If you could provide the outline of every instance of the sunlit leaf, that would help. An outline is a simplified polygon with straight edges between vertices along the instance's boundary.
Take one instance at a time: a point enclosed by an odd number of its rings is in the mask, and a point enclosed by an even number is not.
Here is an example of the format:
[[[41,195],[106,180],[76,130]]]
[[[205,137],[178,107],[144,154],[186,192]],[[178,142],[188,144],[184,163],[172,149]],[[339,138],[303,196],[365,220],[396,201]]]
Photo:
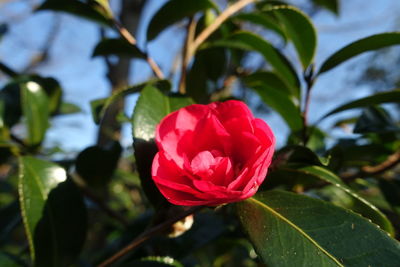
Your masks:
[[[348,45],[336,52],[327,59],[322,65],[319,71],[319,73],[325,72],[333,68],[347,60],[365,52],[371,51],[390,46],[395,45],[400,45],[400,32],[393,32],[391,33],[385,33],[373,35],[359,40],[352,43]]]
[[[272,267],[315,266],[396,266],[400,260],[400,244],[367,220],[349,211],[326,202],[310,198],[306,196],[282,191],[267,191],[257,194],[253,198],[237,203],[237,210],[242,226],[252,242],[257,252],[264,263]]]
[[[259,72],[243,78],[247,86],[255,90],[259,94],[261,98],[266,104],[279,113],[291,129],[293,131],[299,131],[302,127],[302,122],[301,115],[299,107],[295,104],[290,95],[292,89],[285,84],[277,75],[271,72]]]
[[[267,11],[273,13],[281,24],[284,31],[288,39],[290,39],[293,43],[299,56],[299,57],[304,69],[306,69],[312,62],[315,54],[317,43],[317,37],[315,28],[313,24],[307,15],[298,9],[292,6],[274,6]]]
[[[132,94],[139,92],[147,86],[152,85],[164,91],[169,91],[171,86],[170,82],[166,80],[149,80],[147,82],[130,86],[125,87],[121,89],[114,91],[110,97],[104,98],[94,100],[90,102],[92,112],[92,116],[95,123],[98,124],[104,116],[107,109],[111,104],[116,102],[119,99]]]
[[[256,51],[260,53],[265,59],[273,68],[280,78],[285,81],[292,86],[297,87],[299,86],[299,83],[297,75],[292,66],[286,58],[274,47],[270,43],[259,36],[255,34],[248,32],[244,31],[240,31],[231,35],[228,38],[209,43],[204,46],[205,47],[215,46],[216,47],[224,47],[233,48],[250,51]]]
[[[352,209],[357,212],[370,219],[391,235],[394,236],[394,229],[392,225],[386,216],[377,208],[359,195],[355,192],[348,186],[337,176],[333,173],[326,169],[318,166],[309,166],[297,170],[306,174],[314,176],[325,181],[342,190],[354,198],[355,204]]]
[[[154,39],[164,30],[173,24],[181,20],[186,17],[189,17],[197,13],[197,12],[204,11],[211,8],[218,8],[212,1],[208,0],[198,0],[194,1],[180,0],[170,0],[165,3],[156,13],[152,18],[149,24],[147,31],[147,40],[150,41]]]
[[[287,37],[282,29],[282,27],[279,23],[276,18],[267,15],[262,12],[253,12],[251,13],[240,13],[232,17],[232,20],[237,21],[244,21],[252,23],[258,25],[262,26],[267,29],[271,30],[278,34],[285,42],[287,41]]]
[[[28,132],[27,141],[30,145],[36,145],[40,144],[43,140],[45,136],[46,131],[49,126],[49,99],[44,90],[38,83],[32,81],[26,83],[21,86],[21,102],[23,114],[26,120],[26,124]]]
[[[178,109],[188,105],[193,104],[193,102],[190,98],[181,96],[168,96],[164,94],[159,90],[150,85],[143,89],[135,107],[132,119],[133,129],[133,137],[148,141],[155,137],[155,127],[166,115]]]
[[[36,249],[34,245],[33,238],[37,224],[42,216],[45,203],[51,190],[57,186],[61,182],[65,181],[66,177],[66,173],[64,169],[55,164],[32,157],[20,157],[19,168],[19,179],[18,183],[19,193],[19,197],[23,221],[31,253],[32,260],[35,260]]]
[[[168,96],[152,85],[148,85],[143,89],[135,107],[132,118],[132,123],[135,155],[137,166],[141,181],[143,190],[150,201],[155,207],[167,202],[156,187],[151,177],[151,168],[153,159],[158,150],[154,142],[156,126],[166,115],[187,105],[193,104],[193,102],[190,98],[182,96]]]

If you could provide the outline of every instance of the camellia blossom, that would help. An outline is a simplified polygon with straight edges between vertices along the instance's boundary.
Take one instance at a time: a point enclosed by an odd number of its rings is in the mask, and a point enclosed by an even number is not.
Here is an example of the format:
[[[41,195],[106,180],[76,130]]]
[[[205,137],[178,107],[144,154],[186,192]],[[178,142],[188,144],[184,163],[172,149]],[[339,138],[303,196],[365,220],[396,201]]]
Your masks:
[[[174,204],[187,206],[204,205],[212,206],[246,199],[254,195],[265,178],[274,151],[275,137],[269,126],[261,119],[255,118],[247,106],[242,101],[231,100],[221,103],[217,102],[206,105],[195,104],[180,109],[166,116],[156,128],[156,141],[159,151],[154,158],[152,166],[152,176],[155,184],[168,201]]]

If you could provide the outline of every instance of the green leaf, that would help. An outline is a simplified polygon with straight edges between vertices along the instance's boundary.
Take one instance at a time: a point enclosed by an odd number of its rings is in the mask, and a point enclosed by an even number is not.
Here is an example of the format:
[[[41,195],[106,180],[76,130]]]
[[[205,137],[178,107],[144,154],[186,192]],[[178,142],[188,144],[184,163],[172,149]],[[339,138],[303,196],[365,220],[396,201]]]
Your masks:
[[[91,3],[92,4],[82,2],[77,0],[47,0],[36,10],[40,11],[45,10],[49,10],[68,13],[77,16],[99,23],[104,26],[112,27],[114,25],[111,14],[110,15],[110,10],[105,9],[104,6],[99,5],[99,2],[106,2],[103,0],[97,0]]]
[[[19,179],[18,183],[19,197],[23,221],[30,248],[32,261],[35,259],[35,252],[36,250],[33,241],[33,237],[35,229],[42,215],[45,203],[51,190],[66,179],[66,173],[64,169],[55,164],[27,156],[25,157],[21,157],[19,163]]]
[[[110,97],[98,99],[91,101],[90,105],[91,105],[92,116],[95,123],[98,124],[104,116],[107,109],[111,104],[115,102],[119,99],[128,95],[133,94],[139,92],[144,88],[149,85],[155,86],[155,87],[159,88],[164,91],[169,91],[171,87],[170,81],[166,80],[151,80],[144,83],[139,84],[126,87],[115,91]]]
[[[41,219],[38,223],[34,235],[34,243],[36,256],[35,263],[35,267],[65,267],[70,266],[76,262],[86,238],[87,218],[86,209],[81,192],[70,178],[60,184],[50,192],[43,211],[43,215]]]
[[[214,91],[218,80],[223,76],[226,70],[227,62],[226,50],[223,48],[211,48],[202,50],[195,54],[195,58],[188,73],[186,81],[186,89],[188,96],[192,97],[197,103],[207,103],[209,100],[209,92]],[[208,88],[214,86],[214,88]]]
[[[291,129],[293,131],[299,131],[302,127],[302,122],[300,110],[298,106],[293,101],[290,96],[292,90],[274,73],[270,72],[259,72],[248,76],[244,78],[244,81],[247,86],[253,89],[259,94],[261,98],[266,104],[279,113]]]
[[[395,89],[395,90],[379,93],[377,93],[377,94],[352,101],[338,107],[329,112],[320,119],[321,120],[329,116],[339,112],[351,109],[376,105],[386,103],[399,103],[400,101],[400,89]]]
[[[57,115],[64,115],[78,113],[82,111],[80,107],[72,103],[64,102],[62,102],[60,106],[60,109]]]
[[[299,57],[304,69],[306,69],[312,62],[316,51],[317,41],[317,36],[315,28],[308,16],[298,9],[292,6],[274,6],[267,10],[268,12],[272,12],[278,19],[281,23],[284,31],[286,35],[293,43],[299,56]]]
[[[194,103],[190,98],[181,96],[167,96],[155,87],[148,85],[143,89],[135,107],[132,119],[133,127],[133,137],[147,141],[148,141],[154,138],[156,125],[167,115],[172,112],[181,108]]]
[[[309,166],[297,170],[306,174],[314,176],[325,181],[342,190],[354,198],[354,205],[352,206],[352,210],[359,213],[365,217],[369,218],[392,236],[394,236],[394,229],[392,225],[385,215],[377,208],[359,195],[355,192],[349,187],[337,176],[333,173],[324,168],[317,166]]]
[[[121,145],[117,141],[113,141],[115,142],[110,143],[109,147],[105,148],[98,146],[91,146],[85,149],[79,153],[76,159],[75,164],[76,171],[89,187],[96,188],[103,188],[108,185],[114,173],[118,163],[121,155],[122,149]]]
[[[328,58],[322,65],[319,71],[319,75],[320,74],[329,70],[344,62],[345,61],[365,52],[371,51],[390,46],[400,44],[400,32],[394,32],[390,33],[385,33],[373,35],[359,40],[352,43],[346,46],[335,53]]]
[[[259,12],[253,12],[251,13],[241,13],[230,18],[234,21],[244,21],[252,23],[258,25],[262,26],[267,29],[271,30],[278,34],[286,43],[287,39],[286,35],[278,21],[274,17],[266,15],[265,13]]]
[[[238,214],[242,225],[264,263],[271,267],[277,266],[281,267],[304,266],[383,266],[397,266],[400,259],[400,244],[367,220],[349,211],[326,202],[310,198],[306,196],[282,191],[267,191],[258,194],[254,197],[236,204]]]
[[[27,76],[22,76],[26,83],[27,82],[32,81],[40,85],[43,89],[48,97],[49,101],[49,111],[51,115],[56,115],[60,107],[62,98],[62,90],[61,86],[57,80],[53,78],[49,77],[43,77],[36,75],[29,75]]]
[[[241,31],[233,34],[227,38],[206,44],[202,47],[206,48],[215,46],[216,47],[224,47],[233,48],[250,51],[256,51],[263,55],[265,59],[273,68],[282,80],[295,87],[299,87],[299,81],[295,71],[292,66],[286,58],[275,48],[268,42],[261,37],[250,32]]]
[[[151,168],[153,159],[158,150],[154,141],[156,125],[168,114],[185,106],[192,104],[194,103],[190,98],[181,96],[168,96],[164,94],[154,86],[148,85],[143,89],[134,109],[132,120],[133,135],[134,141],[134,147],[136,162],[141,181],[142,187],[146,195],[152,204],[157,207],[167,204],[167,202],[156,187],[151,177]]]
[[[147,40],[150,41],[154,39],[164,30],[173,24],[185,18],[185,17],[189,17],[199,12],[209,9],[213,8],[217,9],[217,6],[210,0],[198,0],[194,1],[180,0],[170,0],[165,3],[156,13],[152,18],[149,24],[147,31]]]
[[[339,1],[337,0],[312,0],[314,4],[321,6],[332,12],[337,15],[339,14]]]
[[[365,109],[358,120],[357,120],[352,133],[358,133],[362,134],[369,133],[383,133],[396,132],[400,132],[400,128],[399,127],[390,115],[385,109],[376,106],[372,106]]]
[[[28,144],[32,145],[36,145],[40,144],[43,140],[45,136],[46,131],[49,126],[49,100],[43,88],[36,82],[31,81],[21,86],[21,102],[23,114],[26,120],[26,124],[28,132],[27,140]]]
[[[25,266],[22,264],[20,264],[16,262],[13,258],[13,256],[7,254],[2,252],[0,252],[0,266],[9,267],[16,267]]]
[[[93,57],[98,56],[102,56],[115,55],[128,57],[146,59],[146,55],[136,46],[131,44],[125,40],[123,39],[102,39],[96,46],[93,52]]]

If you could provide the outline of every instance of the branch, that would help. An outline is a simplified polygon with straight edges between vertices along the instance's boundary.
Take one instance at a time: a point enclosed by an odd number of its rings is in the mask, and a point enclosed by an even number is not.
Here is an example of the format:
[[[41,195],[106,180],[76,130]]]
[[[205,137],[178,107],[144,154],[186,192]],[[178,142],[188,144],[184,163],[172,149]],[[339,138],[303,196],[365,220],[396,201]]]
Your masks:
[[[389,156],[388,157],[385,161],[377,165],[373,166],[366,166],[362,167],[360,171],[354,174],[347,174],[342,175],[342,178],[347,181],[350,181],[356,179],[356,178],[365,177],[377,175],[385,172],[397,166],[400,162],[400,151],[398,151],[393,154]]]
[[[212,24],[211,24],[206,28],[197,36],[192,45],[190,51],[190,57],[191,57],[201,44],[213,33],[231,16],[248,5],[257,1],[258,0],[240,0],[230,6],[226,9],[216,18]]]
[[[114,20],[114,24],[116,28],[122,37],[132,45],[136,46],[137,48],[137,42],[133,35],[124,27],[118,22],[119,21]],[[148,54],[142,51],[138,48],[141,53],[145,58],[156,77],[160,79],[164,79],[164,75],[163,73],[157,64],[153,59],[148,56]]]
[[[182,94],[186,94],[186,85],[187,67],[191,57],[189,53],[189,50],[192,44],[194,38],[196,27],[196,21],[191,17],[188,22],[187,29],[187,34],[185,43],[183,49],[182,54],[182,58],[181,75],[178,88],[179,88],[179,92]]]
[[[105,261],[98,265],[98,267],[104,267],[109,266],[116,261],[134,249],[147,240],[156,235],[163,232],[169,228],[175,223],[192,214],[198,211],[204,207],[202,206],[195,206],[187,210],[182,213],[177,215],[166,221],[144,232],[135,239],[128,245],[122,249]]]
[[[50,29],[46,39],[43,44],[41,51],[32,57],[31,62],[20,72],[25,73],[29,72],[44,63],[49,59],[49,54],[58,34],[61,23],[60,18],[56,17],[55,16],[54,23]]]

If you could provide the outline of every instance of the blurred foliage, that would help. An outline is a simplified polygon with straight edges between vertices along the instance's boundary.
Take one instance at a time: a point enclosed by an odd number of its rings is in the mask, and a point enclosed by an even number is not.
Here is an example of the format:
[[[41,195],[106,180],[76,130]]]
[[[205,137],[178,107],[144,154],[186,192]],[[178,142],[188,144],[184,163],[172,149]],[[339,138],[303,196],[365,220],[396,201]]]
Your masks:
[[[7,82],[0,91],[0,266],[96,266],[122,249],[136,238],[141,238],[164,223],[167,227],[118,260],[112,266],[337,266],[399,266],[400,258],[400,143],[399,117],[400,89],[395,88],[400,76],[392,77],[393,68],[368,64],[360,79],[373,85],[376,92],[340,105],[326,114],[313,126],[308,121],[309,95],[316,79],[342,63],[365,52],[386,48],[372,57],[377,59],[400,42],[400,32],[374,34],[353,42],[334,53],[317,68],[314,63],[318,36],[309,13],[284,1],[258,1],[235,13],[225,12],[233,6],[254,1],[168,0],[151,18],[147,31],[147,41],[156,42],[159,35],[168,28],[185,24],[188,37],[183,46],[186,53],[195,40],[203,40],[184,62],[179,77],[153,78],[144,83],[121,87],[108,97],[91,101],[93,120],[102,125],[108,110],[116,103],[133,94],[140,95],[131,118],[122,120],[132,126],[132,145],[123,148],[117,139],[105,145],[95,145],[84,149],[72,159],[56,147],[50,149],[43,146],[53,117],[79,112],[79,108],[63,100],[64,89],[55,78],[19,72],[0,62],[0,71],[7,75]],[[259,95],[263,109],[277,113],[291,130],[285,146],[277,149],[267,179],[253,198],[234,204],[206,208],[191,217],[181,216],[188,209],[169,204],[155,187],[151,177],[151,164],[157,149],[154,143],[154,129],[162,118],[173,111],[190,104],[238,98],[235,89]],[[38,7],[39,11],[63,12],[89,20],[114,32],[114,38],[101,38],[93,50],[92,56],[107,58],[114,57],[145,60],[153,67],[157,59],[137,45],[120,23],[106,0],[59,1],[46,0]],[[337,120],[333,127],[341,127],[355,134],[348,137],[333,139],[327,130],[320,129],[319,122],[351,108],[362,111],[350,118]],[[256,26],[275,33],[297,56],[294,63],[265,36],[249,31]],[[324,9],[340,17],[339,0],[314,0],[306,2],[311,11]],[[263,66],[247,68],[246,61],[255,52],[263,57]],[[0,39],[8,34],[9,25],[0,23]],[[198,37],[211,30],[204,40]],[[255,101],[247,104],[253,107],[258,105]]]

